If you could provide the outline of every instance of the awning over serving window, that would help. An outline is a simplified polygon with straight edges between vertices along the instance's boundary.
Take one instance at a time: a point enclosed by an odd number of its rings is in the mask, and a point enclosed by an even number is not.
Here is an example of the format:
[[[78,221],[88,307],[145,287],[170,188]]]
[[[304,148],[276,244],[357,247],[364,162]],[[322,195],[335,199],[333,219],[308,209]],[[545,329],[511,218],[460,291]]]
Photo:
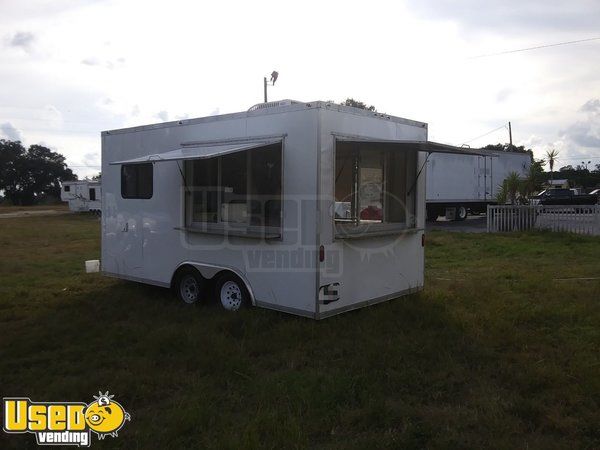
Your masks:
[[[486,152],[480,149],[474,149],[443,144],[430,141],[417,141],[395,140],[386,140],[357,136],[336,135],[336,140],[341,142],[354,143],[362,143],[377,144],[394,147],[400,149],[421,151],[431,153],[446,153],[466,155],[494,156],[493,152]]]
[[[265,146],[282,142],[280,137],[279,139],[272,139],[249,142],[223,144],[201,145],[194,145],[184,146],[174,150],[161,153],[148,155],[141,157],[128,160],[117,161],[109,163],[110,165],[143,163],[152,162],[176,161],[198,159],[207,159],[212,158]]]

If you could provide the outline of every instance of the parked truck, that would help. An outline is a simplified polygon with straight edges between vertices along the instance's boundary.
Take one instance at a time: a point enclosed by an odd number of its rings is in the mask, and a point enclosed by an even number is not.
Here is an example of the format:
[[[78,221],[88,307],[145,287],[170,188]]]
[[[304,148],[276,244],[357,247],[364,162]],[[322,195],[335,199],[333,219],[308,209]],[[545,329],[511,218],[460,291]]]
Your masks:
[[[444,215],[449,218],[457,220],[464,220],[469,213],[478,214],[486,211],[488,204],[496,204],[496,197],[499,188],[510,172],[515,172],[524,177],[528,173],[531,162],[530,153],[502,151],[488,151],[480,148],[481,155],[431,154],[427,161],[426,210],[428,220],[436,220],[438,216]]]
[[[555,188],[551,189],[548,189],[539,194],[536,198],[541,205],[594,205],[598,203],[599,197],[593,194],[579,194],[573,189],[566,189]]]

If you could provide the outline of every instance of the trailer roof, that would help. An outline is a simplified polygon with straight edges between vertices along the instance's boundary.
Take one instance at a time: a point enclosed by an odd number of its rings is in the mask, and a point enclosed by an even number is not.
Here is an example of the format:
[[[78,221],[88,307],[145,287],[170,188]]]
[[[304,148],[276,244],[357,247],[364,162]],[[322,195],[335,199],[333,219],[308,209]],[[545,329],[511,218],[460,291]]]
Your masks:
[[[248,111],[212,116],[159,123],[104,131],[101,132],[101,136],[142,131],[196,124],[214,122],[246,117],[254,117],[310,109],[317,109],[322,108],[357,115],[368,117],[374,117],[383,120],[426,128],[428,127],[426,123],[403,118],[395,116],[337,104],[331,102],[316,101],[304,103],[300,102],[287,105],[260,109],[253,111]]]

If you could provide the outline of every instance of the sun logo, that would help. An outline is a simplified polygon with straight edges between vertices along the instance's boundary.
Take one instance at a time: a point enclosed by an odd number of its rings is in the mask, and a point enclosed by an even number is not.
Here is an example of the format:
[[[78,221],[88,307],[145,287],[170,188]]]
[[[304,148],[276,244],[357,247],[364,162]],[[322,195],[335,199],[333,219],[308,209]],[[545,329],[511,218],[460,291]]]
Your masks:
[[[117,402],[113,400],[114,395],[109,395],[108,390],[104,395],[101,391],[98,396],[93,396],[95,400],[86,406],[85,413],[85,420],[91,430],[97,434],[99,439],[103,439],[108,435],[114,437],[118,437],[118,431],[124,426],[125,422],[131,420],[130,414],[126,412],[122,406]]]

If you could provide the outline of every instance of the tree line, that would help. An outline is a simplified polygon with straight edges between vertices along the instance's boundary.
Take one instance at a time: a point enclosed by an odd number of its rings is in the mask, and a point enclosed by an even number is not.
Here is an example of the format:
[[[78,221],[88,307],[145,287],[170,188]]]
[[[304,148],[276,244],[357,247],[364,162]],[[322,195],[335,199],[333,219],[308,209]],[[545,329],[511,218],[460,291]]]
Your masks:
[[[58,199],[60,196],[61,182],[65,181],[76,180],[77,176],[67,166],[64,156],[42,145],[32,145],[25,149],[20,141],[13,141],[0,139],[0,189],[7,200],[14,205],[31,205],[47,199]]]

